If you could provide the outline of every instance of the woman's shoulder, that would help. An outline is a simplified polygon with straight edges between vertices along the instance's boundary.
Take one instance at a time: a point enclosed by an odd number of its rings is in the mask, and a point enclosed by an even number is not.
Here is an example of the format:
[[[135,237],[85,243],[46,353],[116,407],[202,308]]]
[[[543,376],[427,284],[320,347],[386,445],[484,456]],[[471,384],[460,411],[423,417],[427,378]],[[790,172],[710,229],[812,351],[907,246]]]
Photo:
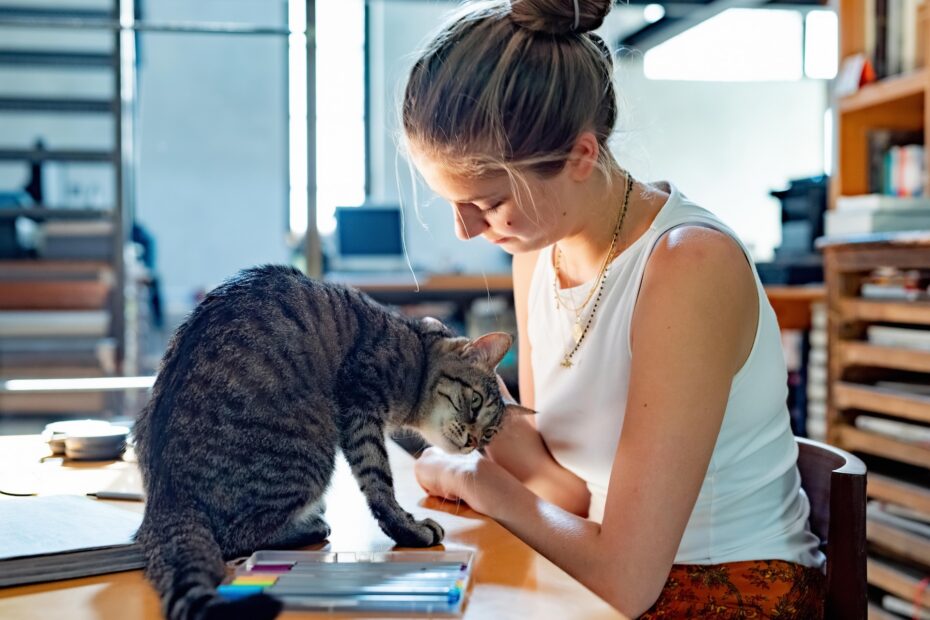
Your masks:
[[[691,222],[678,225],[666,231],[657,239],[650,261],[677,267],[686,267],[695,263],[704,265],[710,262],[714,264],[749,263],[739,242],[730,234],[718,228],[710,226],[702,222]]]
[[[699,224],[684,224],[665,233],[658,240],[646,266],[643,278],[642,290],[661,288],[671,293],[673,297],[686,304],[704,299],[712,305],[731,304],[743,305],[753,303],[758,294],[751,264],[738,241],[724,231]],[[664,294],[658,298],[668,300],[668,296]]]

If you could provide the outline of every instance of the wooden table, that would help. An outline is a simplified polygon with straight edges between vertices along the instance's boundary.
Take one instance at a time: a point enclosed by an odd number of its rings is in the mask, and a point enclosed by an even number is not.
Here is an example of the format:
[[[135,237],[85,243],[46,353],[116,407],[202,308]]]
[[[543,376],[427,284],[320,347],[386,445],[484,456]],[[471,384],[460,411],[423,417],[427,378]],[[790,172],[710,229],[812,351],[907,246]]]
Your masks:
[[[624,616],[495,522],[461,506],[427,497],[414,480],[411,457],[392,444],[389,450],[400,504],[419,517],[429,516],[444,525],[446,549],[472,549],[478,551],[473,588],[463,617],[473,619],[620,619]],[[158,597],[139,570],[102,576],[0,589],[0,618],[12,620],[63,618],[70,620],[161,619]],[[36,492],[42,494],[81,494],[103,490],[138,491],[141,487],[138,471],[129,454],[126,461],[86,464],[65,463],[56,458],[40,461],[49,452],[38,436],[0,437],[0,489],[10,492]],[[340,458],[332,489],[327,499],[327,518],[333,530],[328,546],[335,551],[391,550],[394,543],[383,534],[371,516],[345,462]],[[281,616],[286,619],[337,617],[333,615],[289,612]],[[141,502],[109,502],[127,510],[142,511]],[[18,501],[2,495],[0,501]]]
[[[804,285],[778,286],[770,285],[765,287],[767,297],[775,312],[781,329],[802,330],[809,330],[811,326],[811,304],[820,303],[827,301],[824,285]]]
[[[512,295],[512,277],[506,273],[483,274],[432,274],[422,277],[417,290],[411,275],[409,282],[402,284],[398,282],[387,283],[374,281],[368,282],[360,280],[349,283],[384,303],[407,304],[434,301],[466,301],[489,295]],[[822,284],[808,285],[765,285],[766,294],[776,314],[781,329],[809,330],[811,325],[811,304],[825,301],[825,290]]]

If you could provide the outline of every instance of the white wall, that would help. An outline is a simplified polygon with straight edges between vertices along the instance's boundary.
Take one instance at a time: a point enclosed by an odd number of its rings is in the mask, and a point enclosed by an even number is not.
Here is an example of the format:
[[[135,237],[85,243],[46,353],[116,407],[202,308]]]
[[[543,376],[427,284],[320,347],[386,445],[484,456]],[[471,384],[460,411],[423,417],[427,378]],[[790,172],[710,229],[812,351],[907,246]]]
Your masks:
[[[823,174],[823,116],[829,101],[823,81],[769,82],[687,82],[647,80],[643,75],[641,58],[633,57],[620,64],[616,80],[626,102],[622,128],[613,142],[616,156],[639,178],[650,180],[665,179],[674,183],[690,198],[712,211],[737,232],[758,260],[768,260],[781,237],[779,202],[767,193],[774,189],[784,189],[790,179]]]
[[[407,161],[395,148],[395,135],[398,129],[398,103],[402,97],[407,74],[423,41],[438,27],[444,15],[455,6],[454,2],[413,0],[372,0],[369,9],[369,67],[371,83],[369,136],[370,144],[370,198],[376,202],[401,202],[405,208],[407,245],[411,261],[415,266],[440,271],[456,270],[491,273],[509,271],[509,256],[499,248],[479,240],[464,243],[455,237],[451,210],[448,204],[429,192],[424,184],[417,182],[417,205],[423,224],[419,221],[413,198],[413,187]]]
[[[241,268],[267,262],[287,261],[287,106],[286,41],[285,37],[172,34],[151,33],[142,36],[141,99],[139,123],[138,219],[154,233],[158,246],[158,260],[168,306],[179,312],[190,306],[195,291],[212,287]],[[285,5],[280,2],[205,3],[149,1],[145,18],[152,20],[218,20],[285,25]]]
[[[780,241],[779,204],[767,192],[785,187],[789,179],[820,174],[823,169],[823,114],[827,104],[826,87],[822,81],[730,83],[652,81],[644,78],[640,56],[627,54],[617,63],[616,82],[621,101],[621,116],[613,147],[619,161],[643,180],[669,179],[690,197],[718,215],[741,235],[759,260],[767,259]],[[396,105],[419,45],[456,3],[415,0],[374,0],[371,5],[369,39],[372,94],[370,133],[372,193],[376,200],[396,200],[399,194],[409,205],[410,182],[406,163],[394,149],[393,133],[397,130]],[[469,271],[506,269],[507,260],[500,249],[475,241],[465,244],[454,239],[451,210],[420,185],[420,202],[429,230],[411,224],[408,228],[410,254],[415,261],[443,266],[451,264]],[[633,20],[628,9],[614,9],[600,32],[611,47]],[[401,174],[395,176],[395,159]]]

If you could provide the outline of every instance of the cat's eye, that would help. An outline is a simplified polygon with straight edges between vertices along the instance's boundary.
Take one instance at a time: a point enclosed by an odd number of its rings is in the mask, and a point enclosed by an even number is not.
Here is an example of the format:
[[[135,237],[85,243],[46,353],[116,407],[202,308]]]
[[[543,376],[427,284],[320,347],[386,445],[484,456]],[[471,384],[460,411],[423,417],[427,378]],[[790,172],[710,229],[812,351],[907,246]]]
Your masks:
[[[482,395],[474,391],[471,398],[471,410],[476,413],[481,407],[483,403]]]

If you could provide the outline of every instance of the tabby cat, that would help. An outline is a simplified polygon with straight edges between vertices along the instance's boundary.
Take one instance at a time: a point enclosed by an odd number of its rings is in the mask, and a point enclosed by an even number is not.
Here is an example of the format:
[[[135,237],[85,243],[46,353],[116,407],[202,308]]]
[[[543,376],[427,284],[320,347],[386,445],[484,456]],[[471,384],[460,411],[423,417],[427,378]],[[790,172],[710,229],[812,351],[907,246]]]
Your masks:
[[[166,351],[151,398],[135,426],[135,444],[147,498],[144,519],[137,536],[147,556],[147,575],[161,595],[164,615],[172,620],[227,617],[271,618],[280,611],[280,602],[264,593],[234,602],[218,598],[216,587],[224,575],[224,558],[246,555],[257,548],[299,547],[323,541],[331,531],[322,516],[322,499],[333,473],[337,449],[343,452],[373,514],[383,531],[401,546],[436,546],[443,538],[443,529],[431,519],[416,520],[396,502],[385,444],[386,430],[412,428],[446,451],[464,453],[480,448],[493,438],[508,412],[526,412],[517,405],[503,403],[494,369],[512,343],[509,334],[491,333],[473,341],[457,337],[437,320],[417,320],[396,314],[354,289],[309,279],[291,267],[266,266],[244,270],[212,291],[177,330]]]

